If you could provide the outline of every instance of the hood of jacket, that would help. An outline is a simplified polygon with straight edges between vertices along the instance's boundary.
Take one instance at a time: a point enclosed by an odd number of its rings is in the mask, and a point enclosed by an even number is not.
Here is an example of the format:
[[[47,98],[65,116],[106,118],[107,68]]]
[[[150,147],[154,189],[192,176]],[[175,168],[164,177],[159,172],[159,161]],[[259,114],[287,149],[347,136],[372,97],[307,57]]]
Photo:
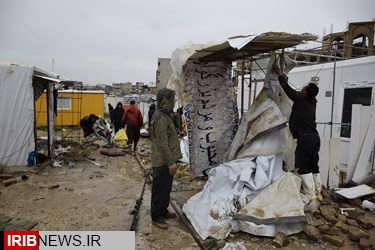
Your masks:
[[[163,88],[165,89],[160,90],[157,95],[157,108],[163,112],[169,114],[173,112],[174,104],[175,106],[175,91],[169,89]]]
[[[123,109],[123,107],[122,102],[118,102],[116,106],[116,109]],[[120,108],[117,106],[121,105],[121,107]]]

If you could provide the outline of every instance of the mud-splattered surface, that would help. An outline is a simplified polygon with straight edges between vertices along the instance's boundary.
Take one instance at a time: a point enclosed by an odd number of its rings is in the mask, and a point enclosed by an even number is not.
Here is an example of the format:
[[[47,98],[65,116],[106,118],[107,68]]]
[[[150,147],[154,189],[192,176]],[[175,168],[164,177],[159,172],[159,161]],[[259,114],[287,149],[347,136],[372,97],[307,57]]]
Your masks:
[[[104,156],[99,153],[100,147],[91,151],[90,157],[95,159],[96,165],[87,161],[76,161],[74,166],[65,166],[54,168],[49,165],[42,168],[35,167],[39,173],[26,172],[28,179],[8,186],[0,185],[0,225],[6,225],[5,229],[20,225],[33,227],[34,230],[49,231],[63,230],[68,231],[94,230],[107,231],[129,231],[133,217],[130,212],[141,193],[144,181],[143,172],[135,157],[129,154],[124,156],[112,157]],[[164,231],[152,225],[150,215],[150,184],[146,186],[140,211],[140,217],[136,234],[136,249],[199,249],[197,244],[183,224],[179,219],[171,219],[167,221],[169,229]],[[208,250],[223,247],[225,243],[240,243],[248,249],[274,249],[272,242],[273,238],[257,237],[244,233],[231,234],[225,241],[217,242],[211,240],[201,241]],[[181,205],[193,195],[201,190],[205,184],[205,179],[191,180],[190,176],[184,171],[180,171],[177,175],[173,185],[173,191],[171,195],[177,204]],[[311,243],[302,233],[295,236],[288,237],[288,244],[284,249],[337,249],[327,242]],[[142,139],[139,148],[139,154],[145,167],[149,169],[149,143],[147,139]],[[358,245],[346,245],[343,249],[358,249]],[[23,169],[21,169],[14,177],[19,177]],[[172,206],[169,211],[173,211]]]

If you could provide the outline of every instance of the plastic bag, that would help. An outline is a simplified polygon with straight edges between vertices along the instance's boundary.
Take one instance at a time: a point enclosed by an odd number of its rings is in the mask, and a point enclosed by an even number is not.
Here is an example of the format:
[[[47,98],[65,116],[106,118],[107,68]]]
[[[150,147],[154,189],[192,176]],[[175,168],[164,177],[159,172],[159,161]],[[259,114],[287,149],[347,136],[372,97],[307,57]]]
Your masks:
[[[189,147],[188,136],[184,136],[186,137],[179,138],[180,145],[180,149],[183,157],[179,160],[182,162],[190,164],[189,163]]]
[[[126,146],[127,144],[128,139],[127,135],[125,131],[125,129],[121,129],[115,134],[114,138],[115,142],[120,146]]]

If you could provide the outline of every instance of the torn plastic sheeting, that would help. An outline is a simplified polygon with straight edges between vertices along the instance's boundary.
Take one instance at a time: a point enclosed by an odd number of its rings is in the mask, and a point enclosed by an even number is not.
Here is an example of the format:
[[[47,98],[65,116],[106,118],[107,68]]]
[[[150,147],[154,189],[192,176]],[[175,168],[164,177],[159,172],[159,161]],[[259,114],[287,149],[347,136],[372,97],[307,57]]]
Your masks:
[[[252,222],[259,225],[262,224],[266,225],[275,224],[292,224],[301,222],[305,223],[306,219],[304,211],[304,204],[300,194],[301,182],[300,178],[291,173],[286,173],[278,180],[263,190],[236,214],[235,219],[238,221],[245,221]],[[240,229],[243,231],[248,230],[242,226],[245,224],[241,224]],[[266,235],[260,234],[262,236],[273,236],[266,232]],[[288,235],[288,232],[282,232]]]
[[[58,156],[62,154],[70,152],[72,148],[71,146],[63,147],[62,145],[58,145],[60,146],[56,149],[55,150],[55,155]]]
[[[247,113],[243,116],[242,121],[234,138],[231,145],[224,158],[225,161],[230,161],[238,158],[261,155],[270,155],[290,151],[293,145],[293,140],[287,136],[286,132],[274,133],[277,130],[286,127],[286,120],[284,114],[288,114],[291,108],[291,105],[284,93],[279,99],[280,93],[283,93],[282,89],[278,81],[278,78],[271,73],[271,68],[275,63],[279,63],[274,54],[269,61],[264,83],[264,87],[254,101]],[[287,59],[289,69],[293,67],[292,62]],[[260,144],[266,145],[263,150],[259,148]],[[275,144],[267,142],[278,142]],[[273,134],[270,138],[269,133]]]
[[[301,182],[300,178],[291,173],[286,173],[284,176],[263,190],[252,200],[244,207],[239,212],[235,217],[239,230],[255,235],[273,237],[279,232],[289,235],[301,232],[306,224],[306,219],[304,211],[304,205],[300,193]]]
[[[232,228],[231,223],[233,217],[238,211],[239,207],[243,207],[257,192],[267,186],[278,177],[282,174],[282,154],[268,156],[262,156],[254,158],[248,158],[235,160],[227,163],[221,164],[209,172],[209,178],[205,186],[201,192],[191,197],[183,207],[184,212],[199,235],[203,239],[210,237],[217,239],[225,239],[229,234]]]
[[[239,50],[241,49],[254,39],[258,35],[249,35],[251,36],[247,36],[243,37],[244,36],[228,38],[227,40],[231,47],[235,48]]]
[[[188,136],[184,136],[186,137],[179,138],[180,148],[182,155],[181,162],[188,163],[188,164],[190,163],[189,158],[189,145]]]
[[[257,137],[249,143],[244,145],[242,149],[237,154],[236,158],[241,158],[254,157],[260,155],[271,155],[276,153],[288,151],[291,146],[285,142],[289,142],[288,137],[289,139],[289,134],[287,129],[276,129],[274,130],[272,129],[266,132],[268,133]]]
[[[176,93],[177,92],[183,88],[181,87],[185,84],[184,80],[182,67],[183,68],[190,56],[194,54],[198,51],[214,46],[224,43],[224,41],[220,41],[222,42],[213,42],[205,44],[188,44],[184,46],[182,46],[178,48],[173,51],[170,63],[172,68],[172,75],[168,83],[168,88],[171,89],[176,90]]]
[[[244,242],[233,242],[235,243],[226,242],[225,246],[221,249],[224,250],[246,250],[246,248],[243,243]]]
[[[290,235],[301,232],[306,225],[306,223],[300,222],[302,223],[286,224],[277,224],[269,225],[259,224],[259,225],[251,222],[245,221],[238,221],[238,226],[241,231],[254,235],[260,236],[273,237],[275,236],[277,232],[282,232],[287,235]]]

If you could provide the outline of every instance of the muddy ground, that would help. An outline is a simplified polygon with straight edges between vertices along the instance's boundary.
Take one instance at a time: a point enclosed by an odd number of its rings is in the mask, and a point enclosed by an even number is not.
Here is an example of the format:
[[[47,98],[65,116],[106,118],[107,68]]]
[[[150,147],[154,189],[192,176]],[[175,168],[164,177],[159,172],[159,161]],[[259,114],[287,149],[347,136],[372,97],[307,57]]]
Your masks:
[[[72,157],[67,153],[64,164],[60,167],[53,167],[47,162],[31,168],[26,167],[8,168],[3,168],[3,174],[11,172],[12,176],[19,178],[22,174],[26,174],[28,178],[8,186],[0,185],[0,229],[33,229],[43,231],[54,231],[58,230],[71,231],[91,230],[110,231],[129,231],[133,218],[130,212],[141,193],[144,181],[144,175],[143,170],[134,155],[128,154],[121,156],[111,157],[100,154],[101,147],[93,147],[90,151],[89,158],[95,159],[94,163],[85,160]],[[183,224],[179,219],[168,220],[169,230],[162,230],[152,225],[150,215],[150,185],[146,184],[136,236],[136,249],[199,249],[197,244]],[[244,233],[236,233],[230,235],[225,241],[217,242],[211,240],[201,241],[207,249],[218,249],[228,243],[232,244],[239,243],[248,249],[274,249],[272,238],[262,237],[257,237]],[[182,169],[176,177],[171,195],[178,205],[182,206],[190,197],[201,190],[205,183],[205,179],[191,179],[182,165]],[[338,249],[338,248],[322,240],[315,242],[309,241],[304,232],[293,236],[289,236],[287,246],[283,249]],[[149,159],[150,146],[148,139],[142,138],[140,144],[138,152],[144,167],[150,168]],[[344,247],[339,249],[359,249],[357,244],[351,244],[348,240]],[[68,161],[75,163],[69,166]]]

